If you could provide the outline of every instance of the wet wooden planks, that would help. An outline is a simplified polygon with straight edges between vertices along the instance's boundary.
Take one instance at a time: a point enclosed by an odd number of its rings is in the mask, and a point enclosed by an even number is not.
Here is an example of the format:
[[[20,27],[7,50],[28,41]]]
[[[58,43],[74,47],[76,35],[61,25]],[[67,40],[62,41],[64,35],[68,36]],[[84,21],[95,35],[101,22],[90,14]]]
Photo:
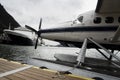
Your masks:
[[[5,71],[9,71],[22,67],[26,66],[24,65],[20,65],[20,64],[15,62],[9,61],[2,59],[0,59],[0,73],[7,72]]]
[[[59,73],[56,71],[46,69],[42,69],[34,67],[30,67],[28,68],[17,72],[1,77],[0,76],[0,80],[94,80],[89,78],[77,76],[71,75],[66,75],[68,74],[64,75],[57,74]],[[7,61],[3,59],[0,59],[0,75],[4,73],[16,70],[21,68],[24,67],[28,66],[29,65],[24,65],[12,62]]]

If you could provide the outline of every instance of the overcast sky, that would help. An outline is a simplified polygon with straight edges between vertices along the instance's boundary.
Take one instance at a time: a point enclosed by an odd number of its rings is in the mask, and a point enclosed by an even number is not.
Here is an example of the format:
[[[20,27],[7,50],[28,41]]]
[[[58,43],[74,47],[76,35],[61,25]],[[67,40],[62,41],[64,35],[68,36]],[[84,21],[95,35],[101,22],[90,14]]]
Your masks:
[[[87,11],[94,9],[95,9],[97,1],[98,0],[0,0],[0,2],[4,7],[17,21],[18,22],[19,22],[21,26],[24,26],[26,24],[34,27],[35,29],[38,28],[40,16],[41,17],[43,18],[43,23],[42,27],[46,28],[50,28],[50,24],[51,25],[64,22],[67,21],[74,20],[79,14],[84,12]]]

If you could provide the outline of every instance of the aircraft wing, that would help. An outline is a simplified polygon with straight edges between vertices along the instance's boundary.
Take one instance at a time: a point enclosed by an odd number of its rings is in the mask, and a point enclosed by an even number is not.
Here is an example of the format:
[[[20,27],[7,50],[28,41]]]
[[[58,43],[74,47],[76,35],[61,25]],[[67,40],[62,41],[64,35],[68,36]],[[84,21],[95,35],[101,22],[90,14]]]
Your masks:
[[[98,1],[95,12],[98,13],[119,13],[120,11],[120,0],[98,0]]]

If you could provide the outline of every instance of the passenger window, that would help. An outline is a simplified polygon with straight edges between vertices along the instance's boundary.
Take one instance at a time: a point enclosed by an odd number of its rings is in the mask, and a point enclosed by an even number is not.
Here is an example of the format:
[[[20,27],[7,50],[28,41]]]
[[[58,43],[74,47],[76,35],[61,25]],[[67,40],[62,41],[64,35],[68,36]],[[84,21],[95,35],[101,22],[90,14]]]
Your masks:
[[[95,17],[93,21],[93,22],[97,24],[101,23],[101,17]]]
[[[106,17],[105,22],[108,23],[113,23],[114,22],[114,18],[112,17]]]
[[[118,21],[120,24],[120,17],[118,17]]]

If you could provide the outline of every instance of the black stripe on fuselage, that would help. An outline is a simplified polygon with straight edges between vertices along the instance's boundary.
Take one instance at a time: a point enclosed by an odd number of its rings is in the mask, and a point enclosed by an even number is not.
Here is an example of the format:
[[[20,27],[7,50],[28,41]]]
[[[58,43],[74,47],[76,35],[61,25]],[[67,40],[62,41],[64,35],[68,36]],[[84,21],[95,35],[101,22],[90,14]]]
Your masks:
[[[78,32],[82,31],[86,32],[91,31],[98,31],[96,32],[103,31],[116,31],[118,27],[119,26],[86,26],[80,27],[82,26],[79,26],[75,27],[70,27],[62,28],[58,28],[48,29],[40,30],[39,33],[49,33],[62,32]]]

